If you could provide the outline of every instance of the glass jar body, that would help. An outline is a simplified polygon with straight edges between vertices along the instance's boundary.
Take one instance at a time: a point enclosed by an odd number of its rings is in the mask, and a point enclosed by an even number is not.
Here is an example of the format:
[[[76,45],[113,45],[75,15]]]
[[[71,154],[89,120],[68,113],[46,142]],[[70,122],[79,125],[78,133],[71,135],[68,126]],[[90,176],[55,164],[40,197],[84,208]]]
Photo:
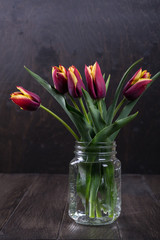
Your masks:
[[[86,147],[86,143],[77,143],[76,145],[75,158],[70,162],[69,173],[69,216],[76,222],[80,224],[91,225],[103,225],[112,223],[119,217],[121,210],[121,164],[119,160],[115,157],[115,143],[110,144],[104,143],[100,143],[92,146]]]

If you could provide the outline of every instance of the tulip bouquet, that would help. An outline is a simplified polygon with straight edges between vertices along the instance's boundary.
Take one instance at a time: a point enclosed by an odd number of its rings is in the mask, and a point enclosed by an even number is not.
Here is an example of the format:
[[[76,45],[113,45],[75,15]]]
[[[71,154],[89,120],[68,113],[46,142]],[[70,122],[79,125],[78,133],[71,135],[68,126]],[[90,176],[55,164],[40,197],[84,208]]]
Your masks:
[[[129,115],[135,105],[146,90],[154,81],[154,80],[160,76],[160,72],[159,72],[151,78],[151,74],[145,70],[139,69],[129,81],[125,85],[125,82],[129,73],[142,59],[140,59],[131,65],[124,74],[118,85],[112,102],[110,106],[107,106],[105,100],[110,81],[110,74],[105,82],[105,73],[103,76],[99,65],[96,61],[94,65],[89,66],[85,66],[85,74],[88,90],[87,91],[83,82],[81,75],[75,66],[72,66],[67,69],[63,66],[55,67],[57,66],[52,67],[52,74],[53,84],[51,85],[39,76],[26,67],[25,68],[32,77],[48,91],[64,110],[78,131],[76,133],[71,127],[58,116],[50,110],[41,104],[41,101],[39,96],[19,86],[16,88],[20,91],[11,94],[11,100],[18,105],[24,110],[34,111],[40,108],[46,111],[63,124],[66,129],[72,134],[76,141],[81,142],[87,147],[96,145],[99,142],[106,142],[110,143],[114,141],[121,128],[131,121],[137,116],[138,112]],[[77,180],[77,193],[82,199],[82,201],[85,206],[86,213],[91,218],[100,217],[101,214],[96,207],[98,204],[97,191],[101,188],[99,178],[103,177],[99,175],[95,182],[95,173],[92,168],[92,164],[90,162],[90,167],[85,170],[88,177],[85,184],[85,190],[82,191],[80,185],[82,181],[80,174]],[[111,165],[108,174],[110,175],[113,170]],[[113,181],[109,181],[107,186],[113,185]],[[123,98],[119,100],[121,92],[123,94]],[[94,162],[94,158],[89,161]],[[101,209],[105,207],[99,205]],[[67,94],[69,97],[65,98]]]

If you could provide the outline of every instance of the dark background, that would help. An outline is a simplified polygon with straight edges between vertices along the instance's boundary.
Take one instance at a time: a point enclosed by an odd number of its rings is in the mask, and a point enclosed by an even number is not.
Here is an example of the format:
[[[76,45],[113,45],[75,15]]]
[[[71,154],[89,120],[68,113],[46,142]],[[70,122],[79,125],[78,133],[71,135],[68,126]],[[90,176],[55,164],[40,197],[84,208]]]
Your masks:
[[[38,172],[67,173],[69,161],[73,158],[74,140],[62,125],[41,109],[36,112],[29,112],[21,110],[9,100],[10,94],[16,90],[16,84],[21,86],[40,95],[43,104],[60,116],[71,125],[70,121],[63,111],[47,92],[30,77],[23,67],[25,65],[40,75],[52,84],[51,73],[51,66],[62,64],[67,67],[73,64],[78,68],[84,77],[84,64],[91,65],[97,60],[101,67],[103,73],[111,74],[111,82],[107,98],[107,104],[110,104],[117,85],[125,70],[137,59],[144,57],[143,62],[133,70],[129,77],[141,66],[154,74],[160,70],[160,0],[154,0],[107,0],[12,0],[0,0],[0,97],[0,172]],[[122,129],[117,139],[117,156],[121,160],[123,173],[159,173],[160,149],[159,137],[160,133],[160,79],[157,80],[136,105],[133,112],[139,110],[139,116],[131,123]]]

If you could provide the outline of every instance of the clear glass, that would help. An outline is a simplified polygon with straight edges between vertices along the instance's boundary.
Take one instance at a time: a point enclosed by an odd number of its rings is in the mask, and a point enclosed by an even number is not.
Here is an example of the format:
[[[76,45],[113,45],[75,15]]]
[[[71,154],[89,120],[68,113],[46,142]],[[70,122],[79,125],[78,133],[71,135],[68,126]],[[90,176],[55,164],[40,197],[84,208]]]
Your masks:
[[[116,151],[116,142],[108,143],[104,142],[92,145],[93,146],[87,146],[87,143],[81,142],[76,142],[75,149],[75,158],[70,162],[69,175],[69,216],[76,222],[80,224],[91,225],[104,225],[113,223],[119,216],[121,211],[121,164],[119,160],[115,157]]]

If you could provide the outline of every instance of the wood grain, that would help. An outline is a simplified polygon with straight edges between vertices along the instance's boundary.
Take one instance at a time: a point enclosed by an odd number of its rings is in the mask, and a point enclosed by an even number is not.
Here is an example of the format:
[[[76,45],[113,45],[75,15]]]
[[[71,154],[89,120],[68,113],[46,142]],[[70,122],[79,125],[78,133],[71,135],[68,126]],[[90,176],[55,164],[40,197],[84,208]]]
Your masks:
[[[23,68],[24,64],[43,77],[52,85],[51,72],[51,66],[61,64],[67,67],[73,64],[80,70],[84,80],[84,64],[91,65],[97,60],[101,67],[103,73],[111,74],[111,82],[107,97],[107,105],[110,104],[119,80],[129,65],[138,59],[144,57],[143,64],[134,69],[128,79],[141,66],[150,71],[153,75],[159,70],[160,62],[160,27],[159,0],[107,0],[66,0],[36,0],[0,0],[0,67],[0,109],[1,113],[0,124],[0,172],[11,172],[68,173],[68,162],[73,158],[74,141],[68,132],[55,120],[41,110],[33,113],[22,111],[9,100],[10,94],[16,90],[16,84],[40,95],[43,103],[71,125],[70,121],[59,106],[28,74]],[[158,80],[138,104],[134,111],[139,110],[139,115],[135,121],[122,130],[118,139],[118,156],[122,163],[123,172],[130,173],[159,173],[159,160],[160,150],[159,146],[160,124],[160,103],[159,99],[160,85]]]
[[[159,188],[160,180],[160,175],[145,175],[144,178],[144,180],[146,183],[150,188],[152,192],[152,193],[156,194],[160,193],[160,186]]]
[[[160,186],[159,188],[160,184],[160,175],[146,175],[148,176],[144,176],[144,180],[146,183],[148,187],[148,192],[149,190],[152,197],[157,203],[158,204],[160,205]]]
[[[66,193],[67,187],[67,177],[62,175],[63,176],[53,175],[40,175],[34,182],[20,205],[10,220],[2,230],[2,231],[6,240],[7,239],[56,239],[59,229],[61,222],[66,201],[67,191]]]
[[[123,177],[122,188],[122,213],[120,217],[117,222],[121,238],[125,240],[130,239],[136,240],[149,239],[158,240],[160,237],[160,231],[159,227],[160,219],[160,206],[157,202],[153,197],[153,193],[149,187],[144,179],[150,179],[149,177],[140,175],[127,175]],[[152,179],[154,179],[154,185],[159,185],[159,179],[152,176]]]
[[[0,174],[0,230],[1,230],[3,226],[7,223],[11,216],[14,212],[17,207],[21,202],[23,198],[27,192],[30,186],[36,177],[33,175],[26,175],[18,174],[20,175],[15,174],[11,175],[5,174]]]
[[[34,175],[24,174],[5,175],[1,174],[0,177],[0,214],[1,229],[0,236],[0,240],[50,240],[58,239],[69,240],[74,239],[78,240],[93,239],[98,240],[103,239],[107,240],[112,239],[116,240],[120,239],[127,240],[149,240],[160,240],[160,234],[159,223],[160,221],[160,208],[159,199],[155,197],[159,190],[160,176],[148,175],[122,175],[122,213],[118,220],[113,224],[106,226],[93,227],[75,224],[68,216],[67,207],[67,187],[68,177],[64,175],[38,174]]]

